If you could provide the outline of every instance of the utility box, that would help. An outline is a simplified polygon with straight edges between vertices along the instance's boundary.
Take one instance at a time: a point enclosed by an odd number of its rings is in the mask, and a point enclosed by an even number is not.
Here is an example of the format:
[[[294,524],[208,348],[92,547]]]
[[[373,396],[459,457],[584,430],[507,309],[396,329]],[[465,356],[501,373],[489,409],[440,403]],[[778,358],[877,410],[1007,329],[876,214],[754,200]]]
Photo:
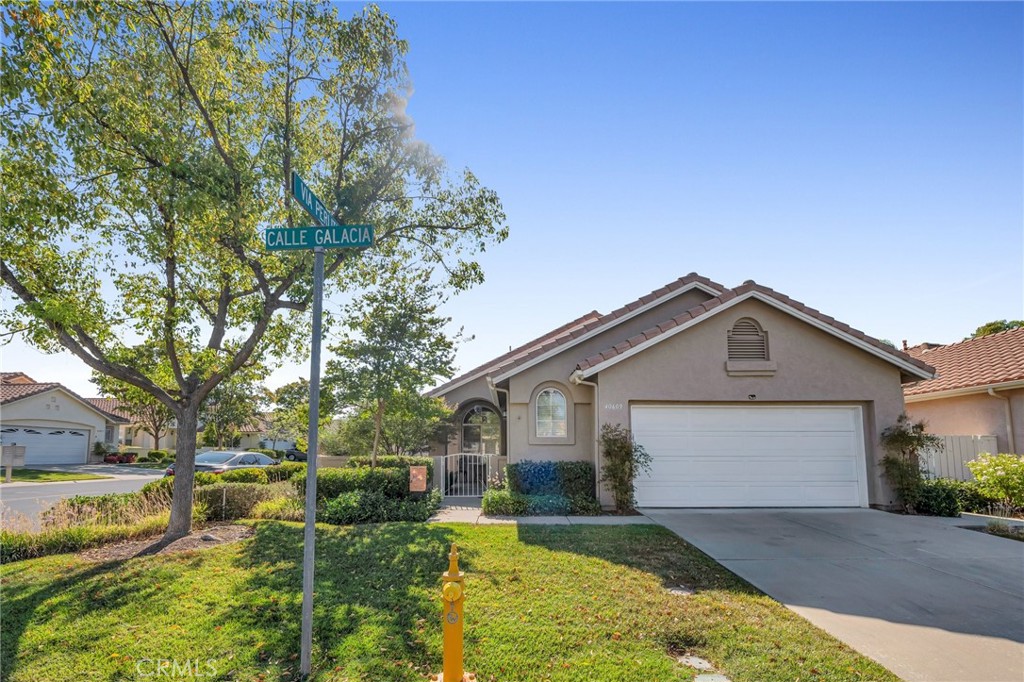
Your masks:
[[[23,467],[25,464],[25,453],[26,447],[14,444],[3,446],[0,455],[0,465],[5,469],[5,482],[11,482],[13,467]]]

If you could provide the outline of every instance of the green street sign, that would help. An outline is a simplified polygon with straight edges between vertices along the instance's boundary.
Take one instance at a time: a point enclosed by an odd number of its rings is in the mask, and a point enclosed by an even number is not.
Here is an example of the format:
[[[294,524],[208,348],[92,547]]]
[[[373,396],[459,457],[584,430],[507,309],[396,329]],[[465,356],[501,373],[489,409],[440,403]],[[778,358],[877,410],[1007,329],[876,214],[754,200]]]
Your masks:
[[[320,226],[335,226],[340,224],[319,198],[314,194],[297,173],[292,171],[291,193],[299,203]]]
[[[263,236],[266,250],[293,250],[312,249],[317,247],[328,248],[353,248],[368,247],[374,245],[374,227],[370,225],[337,225],[327,227],[313,226],[268,228]]]

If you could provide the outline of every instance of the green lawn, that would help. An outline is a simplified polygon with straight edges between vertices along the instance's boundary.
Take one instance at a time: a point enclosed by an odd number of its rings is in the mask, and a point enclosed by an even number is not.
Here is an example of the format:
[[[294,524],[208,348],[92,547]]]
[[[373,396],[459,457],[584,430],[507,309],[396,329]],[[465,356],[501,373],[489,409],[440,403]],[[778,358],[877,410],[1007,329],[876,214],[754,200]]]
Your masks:
[[[735,682],[814,680],[896,680],[894,676],[753,589],[666,530],[655,526],[497,526],[385,524],[355,527],[318,527],[314,663],[316,680],[424,680],[427,673],[440,671],[439,581],[450,542],[459,542],[467,575],[466,664],[483,681],[539,680],[649,682],[693,679],[695,671],[678,665],[667,652],[690,652],[709,659]],[[198,552],[133,559],[122,563],[89,564],[67,554],[1,566],[4,634],[0,650],[3,681],[134,680],[151,659],[199,660],[211,679],[292,681],[297,678],[301,588],[301,525],[260,521],[253,539]],[[663,587],[683,583],[700,589],[693,597],[672,596]]]
[[[16,468],[12,470],[12,482],[61,482],[81,480],[86,480],[107,479],[112,477],[85,473],[80,473],[57,471],[49,471],[32,469]],[[0,483],[6,482],[6,470],[0,467]]]

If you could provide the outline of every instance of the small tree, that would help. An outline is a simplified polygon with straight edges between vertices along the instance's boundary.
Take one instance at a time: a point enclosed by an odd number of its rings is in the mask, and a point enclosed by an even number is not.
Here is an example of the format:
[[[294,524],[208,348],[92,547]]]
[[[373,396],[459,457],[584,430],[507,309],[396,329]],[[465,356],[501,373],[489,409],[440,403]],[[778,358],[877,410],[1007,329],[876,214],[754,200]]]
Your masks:
[[[153,449],[159,450],[161,439],[169,430],[174,421],[174,413],[153,395],[137,387],[99,373],[94,373],[92,381],[99,386],[104,394],[116,400],[120,410],[130,415],[136,426],[136,431],[140,430],[150,435],[154,441]]]
[[[449,338],[442,329],[451,320],[436,313],[441,297],[440,288],[429,281],[430,271],[412,272],[394,268],[385,273],[376,290],[347,307],[345,324],[349,331],[341,342],[330,347],[339,358],[328,363],[325,376],[328,383],[338,387],[339,403],[371,410],[374,422],[371,462],[374,467],[380,449],[385,415],[389,404],[398,400],[404,394],[416,393],[437,379],[452,377],[456,338]]]
[[[992,321],[978,327],[970,337],[964,340],[978,338],[1013,329],[1024,327],[1024,320],[1003,320]]]
[[[394,455],[412,455],[423,451],[433,442],[445,442],[453,429],[453,411],[442,399],[425,397],[416,393],[398,392],[389,401],[382,419],[379,440],[379,451]],[[350,454],[361,455],[372,451],[376,432],[376,411],[374,405],[369,405],[346,416],[336,430],[337,440],[334,446],[343,449]]]
[[[883,471],[897,495],[906,513],[914,513],[916,505],[920,497],[923,479],[922,472],[921,455],[928,450],[940,450],[943,446],[942,438],[926,433],[926,425],[924,421],[912,422],[906,414],[901,414],[896,423],[882,431],[881,443],[886,452],[882,460]]]
[[[651,457],[642,446],[633,439],[631,432],[620,424],[603,424],[601,430],[601,448],[605,459],[601,474],[601,480],[612,492],[616,511],[623,513],[633,510],[635,506],[634,481],[637,473],[650,471]]]

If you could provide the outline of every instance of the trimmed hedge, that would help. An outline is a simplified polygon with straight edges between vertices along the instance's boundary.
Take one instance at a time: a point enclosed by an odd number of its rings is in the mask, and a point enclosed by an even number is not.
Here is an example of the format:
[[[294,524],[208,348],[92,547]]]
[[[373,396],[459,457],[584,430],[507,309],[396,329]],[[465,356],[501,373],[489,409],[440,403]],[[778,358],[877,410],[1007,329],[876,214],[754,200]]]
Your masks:
[[[143,495],[158,493],[165,494],[169,496],[173,495],[173,489],[174,477],[168,476],[145,484],[140,491]],[[196,472],[194,476],[194,487],[201,487],[218,483],[221,480],[219,475],[202,472]]]
[[[377,468],[405,468],[407,471],[410,466],[427,466],[427,481],[433,481],[433,458],[421,456],[407,456],[383,455],[377,457]],[[352,468],[370,467],[372,457],[369,456],[351,456],[347,463],[347,467]]]
[[[959,517],[962,510],[957,494],[957,489],[955,485],[950,485],[959,482],[945,479],[926,480],[921,482],[917,501],[915,503],[915,510],[918,514],[945,517]]]
[[[290,462],[286,461],[275,466],[267,467],[262,471],[265,471],[271,483],[283,481],[287,481],[297,474],[306,475],[306,464],[301,462]]]
[[[425,493],[410,493],[409,488],[409,475],[408,468],[380,468],[372,469],[365,467],[361,468],[325,468],[317,471],[317,500],[331,500],[342,494],[357,491],[379,491],[389,498],[400,499],[410,497],[422,497]],[[293,477],[290,481],[295,487],[300,496],[305,496],[305,477]]]
[[[513,516],[582,515],[601,515],[601,505],[591,496],[568,497],[561,495],[528,495],[504,489],[488,489],[484,494],[482,501],[482,512],[487,515]]]
[[[433,490],[426,495],[417,499],[408,498],[400,499],[389,497],[379,490],[357,490],[343,493],[327,502],[318,516],[319,521],[339,525],[392,522],[424,522],[434,514],[440,505],[441,496],[439,491]]]
[[[170,457],[168,451],[160,449],[150,450],[147,454],[147,458],[152,461],[162,461],[162,460]]]
[[[263,454],[274,458],[278,457],[277,451],[273,449],[259,448],[251,448],[246,450],[246,452],[253,452]]]
[[[560,495],[568,497],[594,497],[595,485],[595,478],[593,466],[590,462],[576,461],[527,461],[506,465],[506,479],[510,490],[527,495]]]
[[[244,468],[227,471],[219,476],[220,481],[226,483],[253,483],[266,485],[270,482],[266,470],[261,468]]]

